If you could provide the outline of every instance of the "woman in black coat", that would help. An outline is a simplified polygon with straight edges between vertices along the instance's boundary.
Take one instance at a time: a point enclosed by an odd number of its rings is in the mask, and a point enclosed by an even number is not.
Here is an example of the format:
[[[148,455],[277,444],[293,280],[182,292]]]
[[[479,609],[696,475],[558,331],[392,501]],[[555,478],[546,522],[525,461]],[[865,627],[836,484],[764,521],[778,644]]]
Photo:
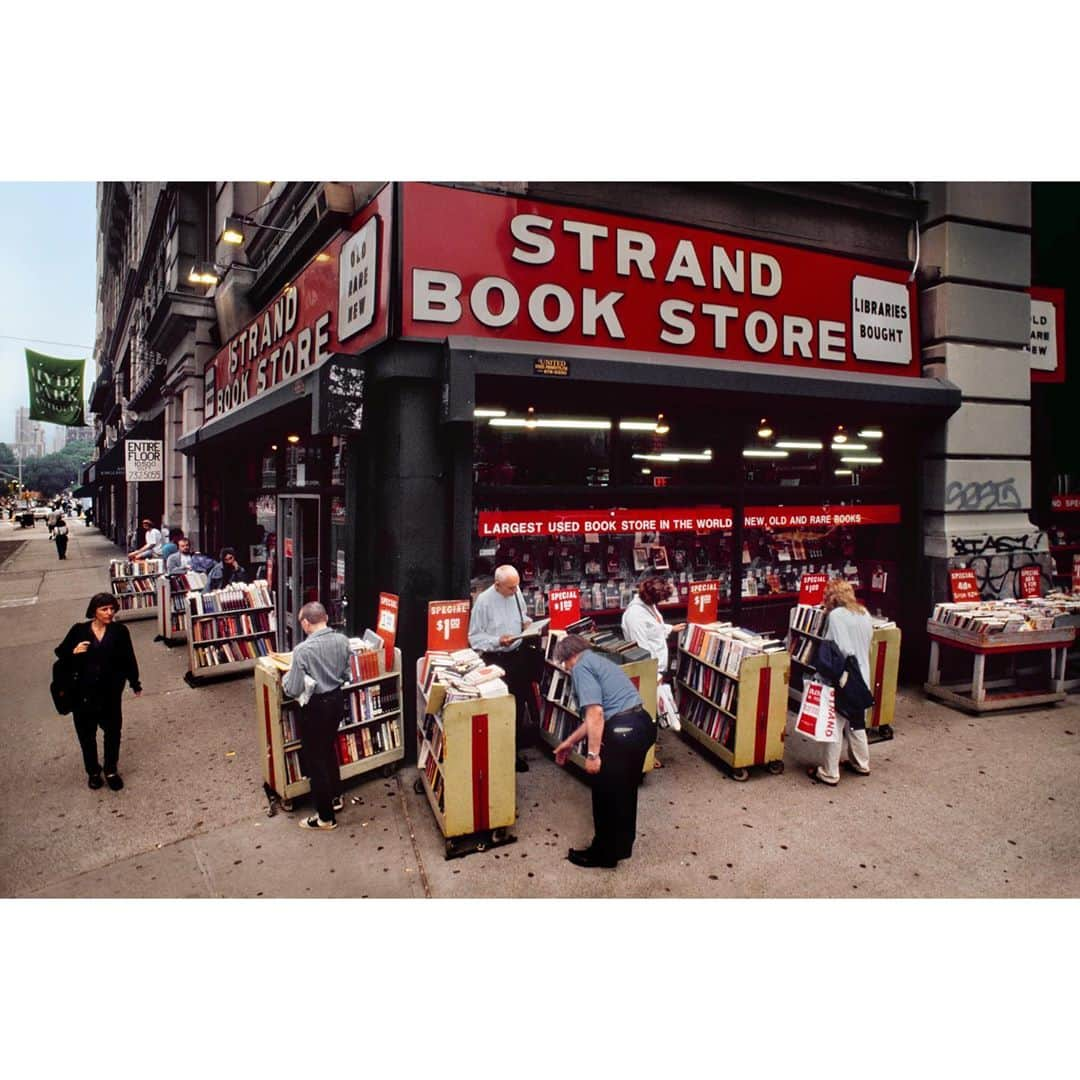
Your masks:
[[[116,599],[108,593],[98,593],[90,600],[86,613],[89,622],[74,624],[55,652],[60,659],[69,661],[75,687],[73,717],[88,776],[88,787],[95,789],[103,787],[102,770],[97,751],[97,727],[104,731],[104,780],[114,792],[125,786],[117,770],[122,723],[121,700],[125,682],[129,683],[137,698],[142,692],[138,667],[129,632],[124,625],[113,622],[118,607]]]

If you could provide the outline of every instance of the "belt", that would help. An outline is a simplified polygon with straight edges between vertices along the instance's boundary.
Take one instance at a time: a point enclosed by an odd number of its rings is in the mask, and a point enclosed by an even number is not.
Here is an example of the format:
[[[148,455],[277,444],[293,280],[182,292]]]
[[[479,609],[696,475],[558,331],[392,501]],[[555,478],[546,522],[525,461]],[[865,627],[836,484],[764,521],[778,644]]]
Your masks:
[[[639,705],[630,709],[624,710],[609,717],[605,722],[612,722],[629,716],[639,711],[643,711],[643,705]]]

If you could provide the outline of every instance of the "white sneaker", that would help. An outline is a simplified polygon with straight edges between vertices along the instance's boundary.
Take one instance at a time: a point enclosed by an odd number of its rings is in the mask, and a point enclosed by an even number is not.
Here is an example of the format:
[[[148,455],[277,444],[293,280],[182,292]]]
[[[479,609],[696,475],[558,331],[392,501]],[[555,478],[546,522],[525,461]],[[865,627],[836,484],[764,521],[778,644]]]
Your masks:
[[[681,723],[677,714],[672,714],[667,717],[668,724],[667,726],[672,730],[677,731],[681,731]]]

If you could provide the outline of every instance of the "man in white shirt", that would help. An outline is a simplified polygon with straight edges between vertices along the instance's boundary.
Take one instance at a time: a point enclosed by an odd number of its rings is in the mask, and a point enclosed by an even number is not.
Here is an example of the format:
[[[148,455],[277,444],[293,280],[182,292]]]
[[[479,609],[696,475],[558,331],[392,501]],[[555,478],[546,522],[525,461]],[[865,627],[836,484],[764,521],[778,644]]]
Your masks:
[[[468,636],[470,646],[483,657],[486,663],[498,665],[505,671],[505,681],[516,701],[517,754],[515,767],[520,773],[529,770],[522,753],[526,737],[526,725],[533,682],[536,675],[537,655],[533,648],[521,648],[521,641],[516,639],[532,621],[528,616],[519,588],[519,574],[512,565],[502,565],[495,569],[494,583],[476,597],[470,617]]]
[[[161,531],[155,527],[151,519],[147,518],[140,522],[145,531],[145,538],[143,546],[127,554],[129,559],[153,558],[159,554],[161,545],[163,541]]]

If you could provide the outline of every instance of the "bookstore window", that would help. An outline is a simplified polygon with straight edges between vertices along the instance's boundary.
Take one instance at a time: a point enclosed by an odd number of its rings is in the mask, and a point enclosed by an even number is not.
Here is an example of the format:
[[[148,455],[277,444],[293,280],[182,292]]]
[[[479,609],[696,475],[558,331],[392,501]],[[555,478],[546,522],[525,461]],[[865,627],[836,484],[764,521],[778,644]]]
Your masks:
[[[680,411],[673,415],[661,412],[650,418],[625,416],[618,419],[617,474],[621,483],[650,488],[696,486],[727,483],[730,477],[730,469],[719,440],[720,429],[724,426],[714,411]]]
[[[847,487],[886,481],[888,477],[886,462],[886,430],[881,424],[823,423],[800,423],[762,417],[751,429],[742,451],[744,476],[747,484],[786,487],[826,486]]]

